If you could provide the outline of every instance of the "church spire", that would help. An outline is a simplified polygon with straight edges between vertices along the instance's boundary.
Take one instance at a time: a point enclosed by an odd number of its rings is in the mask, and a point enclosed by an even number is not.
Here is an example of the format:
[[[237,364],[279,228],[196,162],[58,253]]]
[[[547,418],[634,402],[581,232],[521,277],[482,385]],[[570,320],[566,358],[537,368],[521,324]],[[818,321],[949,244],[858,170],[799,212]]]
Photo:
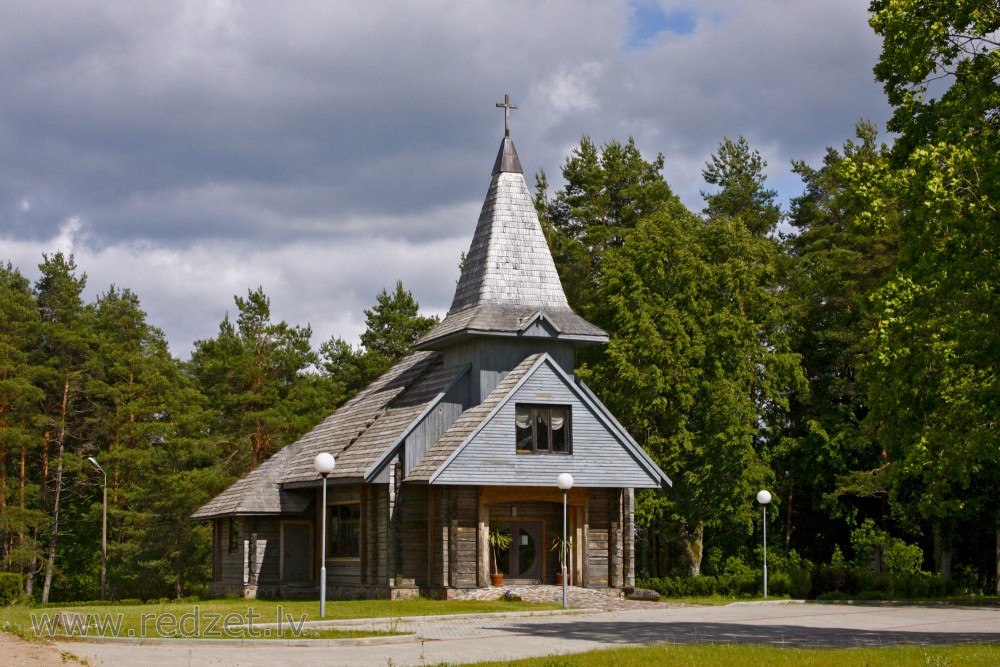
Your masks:
[[[575,347],[608,341],[606,333],[577,315],[570,309],[531,197],[509,131],[509,111],[518,107],[511,105],[507,94],[503,103],[496,106],[505,110],[505,133],[492,173],[492,178],[448,315],[415,345],[415,349],[441,349],[468,336],[545,337],[567,341]]]

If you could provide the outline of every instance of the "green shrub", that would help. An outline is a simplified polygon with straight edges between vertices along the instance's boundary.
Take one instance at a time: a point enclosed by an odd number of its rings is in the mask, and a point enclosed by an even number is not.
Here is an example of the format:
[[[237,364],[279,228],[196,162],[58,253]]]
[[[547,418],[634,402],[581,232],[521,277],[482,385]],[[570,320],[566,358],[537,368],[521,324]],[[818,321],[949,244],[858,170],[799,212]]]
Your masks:
[[[855,596],[859,591],[857,573],[850,569],[825,565],[821,565],[816,567],[812,573],[812,584],[807,597],[811,599],[828,599],[823,597],[827,593],[837,592],[842,596]]]
[[[810,570],[805,567],[792,567],[787,572],[790,580],[789,589],[789,595],[794,599],[804,599],[808,597],[812,584],[812,578]]]
[[[906,544],[903,540],[891,536],[884,530],[878,528],[873,520],[867,519],[857,529],[853,530],[850,537],[855,553],[855,566],[859,569],[869,568],[871,555],[876,551],[880,552],[881,562],[887,572],[902,574],[916,574],[922,572],[923,552],[919,546]]]
[[[816,597],[816,599],[821,600],[843,600],[850,599],[851,596],[841,591],[829,591],[823,593]]]
[[[8,605],[20,600],[24,595],[23,584],[23,576],[18,573],[0,573],[0,605]]]
[[[791,585],[791,579],[788,574],[781,572],[777,572],[769,576],[768,583],[768,591],[769,595],[780,596],[784,596],[789,594]]]

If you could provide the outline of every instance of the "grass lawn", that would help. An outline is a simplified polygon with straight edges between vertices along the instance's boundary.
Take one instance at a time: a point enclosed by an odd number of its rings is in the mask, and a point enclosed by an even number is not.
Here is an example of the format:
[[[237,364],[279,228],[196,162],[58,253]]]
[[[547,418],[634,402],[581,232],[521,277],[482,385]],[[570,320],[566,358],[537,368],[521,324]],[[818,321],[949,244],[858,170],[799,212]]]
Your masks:
[[[18,606],[0,608],[0,629],[28,638],[67,634],[64,626],[54,627],[56,613],[67,612],[77,615],[68,620],[73,625],[87,618],[86,631],[77,624],[70,632],[74,635],[136,637],[265,638],[339,638],[393,634],[362,629],[343,631],[333,630],[313,631],[306,637],[301,622],[320,620],[319,601],[273,601],[236,599],[130,605],[49,605],[36,607]],[[419,599],[393,601],[383,600],[327,601],[326,619],[396,618],[407,616],[549,610],[560,606],[522,602],[480,601],[442,601]],[[277,623],[281,619],[282,632],[261,625]],[[233,626],[251,626],[237,631]]]
[[[477,663],[477,667],[681,667],[725,665],[729,667],[740,667],[746,665],[777,667],[863,666],[867,667],[928,666],[941,667],[955,665],[974,667],[991,667],[1000,664],[1000,644],[978,644],[941,647],[914,646],[881,648],[823,649],[807,649],[772,647],[755,645],[665,645],[647,647],[610,649],[563,656],[553,656],[505,662]]]

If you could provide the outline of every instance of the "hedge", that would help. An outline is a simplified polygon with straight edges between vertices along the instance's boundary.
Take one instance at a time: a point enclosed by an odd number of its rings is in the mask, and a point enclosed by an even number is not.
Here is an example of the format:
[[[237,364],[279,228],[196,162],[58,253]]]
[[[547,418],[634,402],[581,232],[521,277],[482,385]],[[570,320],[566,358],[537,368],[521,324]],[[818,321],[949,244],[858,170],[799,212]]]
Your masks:
[[[878,600],[933,599],[955,595],[957,584],[953,581],[944,581],[930,573],[903,574],[877,573],[844,567],[821,565],[810,570],[806,568],[789,568],[785,571],[770,573],[768,594],[781,597],[787,595],[794,599],[842,599],[849,598]],[[702,597],[716,595],[727,597],[754,597],[762,594],[762,575],[743,572],[716,576],[647,578],[635,580],[637,588],[651,589],[668,598],[689,597]]]
[[[24,584],[22,575],[18,573],[4,573],[0,572],[0,605],[9,605],[21,599],[24,594]]]

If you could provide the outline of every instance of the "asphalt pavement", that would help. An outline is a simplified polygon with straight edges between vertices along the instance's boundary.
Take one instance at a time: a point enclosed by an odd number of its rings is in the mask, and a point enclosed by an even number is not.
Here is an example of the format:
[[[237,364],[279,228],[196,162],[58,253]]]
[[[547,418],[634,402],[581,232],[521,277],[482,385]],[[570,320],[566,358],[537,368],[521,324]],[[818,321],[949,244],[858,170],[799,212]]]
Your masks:
[[[745,643],[828,648],[909,644],[1000,643],[1000,608],[924,605],[916,606],[807,604],[785,601],[744,603],[712,607],[640,605],[624,610],[560,614],[512,615],[483,615],[382,619],[333,624],[339,627],[393,629],[414,635],[366,641],[317,640],[294,642],[257,640],[253,641],[162,640],[156,643],[72,641],[56,643],[57,647],[99,665],[139,664],[148,667],[175,665],[265,665],[292,664],[298,667],[435,665],[441,663],[463,663],[571,653],[624,645]]]

